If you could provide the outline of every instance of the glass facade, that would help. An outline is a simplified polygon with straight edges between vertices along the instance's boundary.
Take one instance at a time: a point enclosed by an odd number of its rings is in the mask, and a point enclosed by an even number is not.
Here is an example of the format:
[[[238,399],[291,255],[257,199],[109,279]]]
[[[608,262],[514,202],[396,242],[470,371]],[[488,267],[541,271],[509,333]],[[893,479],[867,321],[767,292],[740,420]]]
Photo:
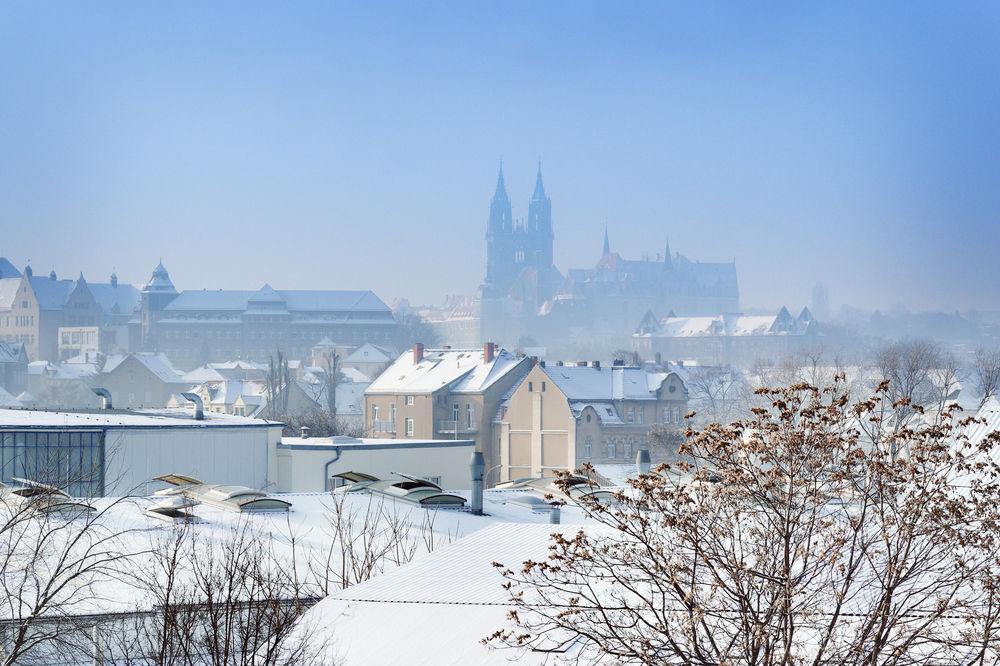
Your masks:
[[[99,431],[82,432],[72,431],[1,431],[0,436],[0,477],[4,483],[14,483],[13,478],[18,477],[59,487],[73,497],[89,497],[102,496],[104,492],[104,458],[105,450],[104,433]]]

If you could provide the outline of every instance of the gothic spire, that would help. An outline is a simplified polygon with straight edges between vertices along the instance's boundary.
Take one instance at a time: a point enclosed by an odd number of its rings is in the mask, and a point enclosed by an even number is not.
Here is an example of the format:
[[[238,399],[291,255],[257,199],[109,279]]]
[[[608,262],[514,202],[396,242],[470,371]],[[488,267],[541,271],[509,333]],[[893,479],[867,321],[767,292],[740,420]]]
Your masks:
[[[606,257],[611,254],[608,232],[606,225],[604,233],[603,248],[602,257]]]
[[[503,171],[503,164],[501,159],[499,170],[497,184],[494,199],[507,199],[508,197],[505,186],[505,183]]]
[[[533,200],[545,200],[546,196],[542,177],[541,166],[541,162],[539,159],[535,186],[533,196]]]
[[[665,244],[664,263],[667,268],[672,267],[672,261],[671,252],[669,244],[669,240],[668,238]]]

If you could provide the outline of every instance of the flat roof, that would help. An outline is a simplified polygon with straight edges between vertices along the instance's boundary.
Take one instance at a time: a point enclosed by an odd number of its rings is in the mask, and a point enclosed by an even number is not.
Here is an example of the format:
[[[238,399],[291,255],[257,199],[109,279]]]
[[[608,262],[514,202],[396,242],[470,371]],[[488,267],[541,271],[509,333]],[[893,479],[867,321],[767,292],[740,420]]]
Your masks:
[[[306,450],[361,449],[393,449],[467,447],[475,445],[475,441],[470,439],[423,439],[401,438],[390,439],[360,438],[339,436],[337,437],[282,437],[278,444],[279,448]]]
[[[249,427],[258,428],[279,426],[281,423],[205,411],[203,420],[195,420],[192,409],[104,410],[61,411],[21,408],[1,408],[0,413],[0,430],[41,429],[47,428],[72,429],[143,428],[197,428],[220,427],[230,428]]]

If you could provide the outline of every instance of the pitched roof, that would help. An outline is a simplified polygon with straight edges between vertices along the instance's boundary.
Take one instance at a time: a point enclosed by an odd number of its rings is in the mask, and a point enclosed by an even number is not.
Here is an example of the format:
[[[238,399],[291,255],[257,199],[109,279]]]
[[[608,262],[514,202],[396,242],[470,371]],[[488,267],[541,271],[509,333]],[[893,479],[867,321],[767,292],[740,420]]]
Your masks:
[[[174,368],[170,361],[163,353],[143,352],[136,352],[128,354],[108,356],[102,369],[102,373],[107,374],[113,372],[130,357],[135,359],[161,380],[166,383],[188,383],[184,376]]]
[[[395,352],[383,347],[366,342],[355,350],[344,359],[344,362],[350,362],[354,363],[361,362],[389,362],[395,356]]]
[[[6,310],[11,309],[16,298],[17,292],[23,279],[19,277],[8,277],[6,278],[0,278],[0,309]]]
[[[505,350],[499,350],[489,364],[484,362],[483,349],[430,349],[424,351],[423,359],[414,365],[411,350],[401,354],[394,363],[369,385],[368,394],[405,392],[418,394],[431,393],[451,384],[451,391],[474,393],[484,391],[501,378],[520,366],[526,368],[530,362],[526,359],[517,357]]]
[[[97,303],[105,314],[130,314],[139,309],[141,301],[141,293],[137,288],[130,284],[119,283],[115,285],[110,284],[88,283],[88,287]]]
[[[645,318],[636,334],[657,337],[751,336],[772,335],[796,335],[808,332],[816,321],[810,318],[793,318],[786,308],[782,307],[775,315],[746,315],[739,313],[725,313],[718,315],[685,317],[669,316],[654,323]]]
[[[241,311],[246,310],[252,300],[283,300],[289,311],[352,311],[391,312],[388,306],[371,291],[320,291],[298,290],[273,290],[266,284],[267,290],[249,291],[227,290],[210,291],[206,290],[184,290],[164,308],[169,311],[212,310],[226,310]]]
[[[560,366],[548,365],[543,370],[571,402],[588,402],[614,400],[655,400],[657,391],[669,373],[658,372],[652,373],[642,368],[603,366],[597,368],[590,366],[585,367],[572,365]]]
[[[0,363],[17,363],[26,358],[24,343],[0,342]]]
[[[5,278],[19,278],[23,274],[5,257],[0,257],[0,279]]]
[[[53,280],[48,277],[33,277],[28,278],[41,309],[56,310],[63,308],[77,281],[67,279],[59,280]]]

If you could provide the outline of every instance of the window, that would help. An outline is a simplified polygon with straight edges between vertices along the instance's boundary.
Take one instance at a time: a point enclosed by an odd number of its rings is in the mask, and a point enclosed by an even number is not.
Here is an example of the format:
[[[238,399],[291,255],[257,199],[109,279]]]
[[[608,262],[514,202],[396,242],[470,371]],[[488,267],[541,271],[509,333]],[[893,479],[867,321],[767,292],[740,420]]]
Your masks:
[[[514,259],[516,263],[523,263],[525,256],[524,249],[518,248],[515,253]]]
[[[627,407],[627,422],[631,423],[635,423],[635,408],[631,406]]]
[[[91,497],[104,495],[104,438],[101,432],[39,432],[9,431],[0,434],[0,469],[3,483],[12,483],[13,477],[26,478],[61,487],[72,497]]]
[[[636,418],[638,424],[644,424],[644,406],[640,406],[636,408]]]
[[[394,424],[396,419],[396,407],[395,403],[390,403],[389,408],[389,421]]]
[[[372,405],[372,429],[378,429],[379,413],[380,409],[378,405]]]
[[[662,410],[662,421],[665,425],[671,422],[670,407],[664,407]]]
[[[591,436],[587,436],[584,441],[584,457],[587,459],[591,459],[593,450],[593,440]]]
[[[542,381],[541,384],[541,392],[545,392],[546,388],[546,382]]]
[[[632,437],[627,437],[625,441],[624,452],[625,457],[630,459],[633,455],[634,441]]]
[[[474,426],[475,416],[475,412],[474,407],[472,403],[468,403],[466,409],[467,424],[467,428],[472,429]]]
[[[529,380],[528,387],[528,391],[531,392],[533,391],[533,382],[530,382]]]
[[[404,399],[404,404],[407,406],[413,406],[414,402],[414,397],[411,395],[407,395]]]
[[[414,419],[409,417],[405,419],[405,435],[409,437],[413,436],[414,432]]]
[[[452,419],[455,423],[457,428],[459,418],[459,404],[453,404],[452,413]]]
[[[614,438],[609,438],[607,441],[607,458],[616,458],[616,444]]]

